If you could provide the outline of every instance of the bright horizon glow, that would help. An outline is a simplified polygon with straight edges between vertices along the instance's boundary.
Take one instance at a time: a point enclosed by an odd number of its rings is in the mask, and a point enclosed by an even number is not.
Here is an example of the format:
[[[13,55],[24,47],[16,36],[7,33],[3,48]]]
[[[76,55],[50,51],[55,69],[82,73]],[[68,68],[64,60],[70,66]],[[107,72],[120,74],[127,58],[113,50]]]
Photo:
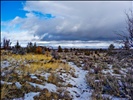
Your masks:
[[[19,43],[22,47],[26,47],[29,42],[32,42],[34,44],[36,42],[37,46],[41,46],[52,47],[55,49],[57,49],[59,45],[60,46],[63,48],[79,48],[94,49],[99,49],[99,48],[103,49],[107,49],[108,48],[110,44],[114,44],[115,48],[121,48],[122,44],[112,41],[21,41]],[[12,42],[11,46],[15,46],[15,45],[17,41],[12,41]]]

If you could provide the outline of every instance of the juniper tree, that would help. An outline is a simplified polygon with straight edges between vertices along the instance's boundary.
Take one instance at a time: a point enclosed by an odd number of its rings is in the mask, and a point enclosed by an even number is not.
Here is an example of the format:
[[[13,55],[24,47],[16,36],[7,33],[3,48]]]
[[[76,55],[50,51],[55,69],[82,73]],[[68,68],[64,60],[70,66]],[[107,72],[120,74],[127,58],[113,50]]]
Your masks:
[[[60,45],[58,48],[58,52],[62,52],[62,49]]]
[[[112,50],[116,47],[112,44],[110,44],[108,48],[108,50]]]
[[[20,49],[21,45],[20,47],[18,40],[15,46],[15,47],[17,50]]]
[[[8,41],[5,37],[3,40],[3,48],[5,49],[9,49],[11,45],[10,38]]]

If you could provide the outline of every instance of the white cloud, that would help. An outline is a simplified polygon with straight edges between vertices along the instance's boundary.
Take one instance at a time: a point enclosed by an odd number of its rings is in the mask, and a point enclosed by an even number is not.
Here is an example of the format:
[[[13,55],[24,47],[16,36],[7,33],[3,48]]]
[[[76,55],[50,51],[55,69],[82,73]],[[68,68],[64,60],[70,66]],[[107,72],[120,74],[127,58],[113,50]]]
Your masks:
[[[46,40],[53,39],[101,39],[105,38],[110,39],[115,38],[115,36],[112,31],[120,30],[124,28],[125,26],[125,18],[124,11],[129,9],[131,5],[131,1],[26,1],[26,3],[24,6],[24,10],[29,12],[27,13],[26,14],[26,18],[21,18],[17,16],[17,17],[12,20],[13,21],[8,22],[10,26],[21,24],[20,31],[20,33],[10,33],[13,34],[17,37],[18,35],[23,36],[23,38],[27,39],[31,36],[30,40],[34,34],[39,37],[43,37],[43,35]],[[56,17],[48,20],[40,18],[32,11],[42,12],[41,13],[45,14],[49,13]],[[19,34],[24,30],[25,31],[21,33],[24,35]]]
[[[28,33],[28,31],[24,31],[18,32],[15,31],[14,33],[13,31],[9,33],[5,32],[1,32],[1,42],[3,38],[6,38],[11,40],[12,41],[18,41],[16,40],[22,41],[26,41],[39,40],[39,37],[38,36],[34,36]]]

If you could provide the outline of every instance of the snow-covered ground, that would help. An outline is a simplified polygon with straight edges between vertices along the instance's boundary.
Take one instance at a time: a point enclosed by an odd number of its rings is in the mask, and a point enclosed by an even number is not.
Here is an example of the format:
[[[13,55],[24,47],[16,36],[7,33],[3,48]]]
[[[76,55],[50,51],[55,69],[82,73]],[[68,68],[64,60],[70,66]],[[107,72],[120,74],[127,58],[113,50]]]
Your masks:
[[[25,94],[23,98],[16,98],[12,100],[34,100],[34,96],[40,95],[38,94],[41,92],[31,92],[26,94]]]
[[[69,84],[73,85],[71,86],[62,87],[65,88],[65,91],[69,91],[70,97],[74,100],[91,100],[92,91],[93,91],[88,85],[86,79],[86,77],[85,77],[88,72],[87,70],[83,70],[81,67],[77,67],[73,62],[68,62],[69,66],[70,65],[74,72],[74,76],[70,73],[64,71],[66,70],[62,70],[63,73],[60,74],[60,72],[58,73],[57,71],[57,73],[59,76],[64,82],[60,83],[62,84],[66,84],[65,85]],[[47,89],[51,92],[57,92],[57,90],[59,87],[54,84],[50,83],[44,82],[44,84],[38,84],[30,82],[28,82],[31,86],[36,87],[34,88],[38,87],[42,90],[46,88]],[[34,100],[34,96],[40,95],[38,94],[41,92],[29,92],[24,95],[24,97],[20,98],[15,98],[12,100]],[[10,65],[8,61],[3,61],[2,63],[1,61],[2,67],[2,68],[9,67]],[[47,81],[48,77],[51,73],[46,73],[46,72],[42,74],[40,74],[40,76],[44,76]],[[16,87],[20,89],[21,87],[21,86],[20,82],[17,82],[15,83]],[[30,74],[31,78],[34,79],[38,79],[38,77],[34,74]],[[5,84],[3,83],[9,84],[13,84],[10,82],[5,82],[1,80],[1,84]],[[113,100],[119,100],[120,98],[115,97],[111,97],[112,99]],[[105,96],[111,96],[106,94],[103,96],[107,97]],[[110,65],[110,71],[112,67]],[[106,71],[102,71],[105,73],[106,73]],[[121,100],[125,100],[127,99],[123,99]],[[72,71],[71,69],[70,71]]]
[[[69,65],[75,69],[75,73],[77,77],[78,78],[74,78],[72,77],[67,81],[74,86],[76,86],[71,88],[71,87],[67,88],[68,91],[70,91],[70,93],[73,97],[73,100],[89,100],[91,97],[91,93],[90,89],[87,84],[85,77],[85,76],[88,71],[83,70],[80,68],[79,68],[75,65],[73,64],[75,63],[69,62]]]
[[[71,98],[72,96],[73,100],[90,100],[91,98],[91,91],[88,85],[87,84],[85,77],[85,76],[88,71],[82,70],[82,68],[80,68],[75,65],[73,65],[75,64],[71,62],[67,63],[76,71],[74,73],[76,77],[74,77],[70,74],[69,74],[62,70],[64,72],[61,74],[57,73],[59,74],[59,78],[60,77],[64,80],[64,84],[70,84],[73,86],[71,87],[65,87],[65,91],[69,91],[70,95]],[[35,87],[37,86],[43,89],[46,88],[50,91],[56,92],[57,88],[60,88],[55,85],[50,83],[46,83],[44,86],[33,83],[30,83],[31,85]],[[42,76],[45,76],[49,75],[48,73],[44,73],[46,74]],[[33,96],[32,94],[31,96]]]

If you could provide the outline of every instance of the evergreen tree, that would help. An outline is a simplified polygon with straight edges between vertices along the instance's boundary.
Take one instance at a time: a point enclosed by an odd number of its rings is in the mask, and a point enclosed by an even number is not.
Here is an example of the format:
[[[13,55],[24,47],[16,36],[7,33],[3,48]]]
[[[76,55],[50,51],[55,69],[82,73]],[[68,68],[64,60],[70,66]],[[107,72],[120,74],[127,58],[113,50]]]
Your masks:
[[[112,50],[116,47],[112,44],[110,44],[108,48],[108,50]]]
[[[112,50],[116,47],[112,44],[110,44],[108,48],[108,54],[111,55],[113,54]]]
[[[58,52],[62,52],[62,49],[60,45],[58,48]]]
[[[3,48],[5,49],[9,49],[11,47],[11,43],[10,40],[8,40],[4,38],[3,41]]]
[[[15,46],[15,47],[17,50],[21,48],[21,45],[20,47],[18,40]]]
[[[36,53],[36,46],[37,48],[36,43],[35,41],[33,48],[33,52]]]
[[[74,49],[70,48],[70,52],[74,51],[72,50]]]
[[[27,52],[34,52],[35,54],[36,50],[36,43],[34,43],[34,46],[32,42],[29,42],[27,46]]]

